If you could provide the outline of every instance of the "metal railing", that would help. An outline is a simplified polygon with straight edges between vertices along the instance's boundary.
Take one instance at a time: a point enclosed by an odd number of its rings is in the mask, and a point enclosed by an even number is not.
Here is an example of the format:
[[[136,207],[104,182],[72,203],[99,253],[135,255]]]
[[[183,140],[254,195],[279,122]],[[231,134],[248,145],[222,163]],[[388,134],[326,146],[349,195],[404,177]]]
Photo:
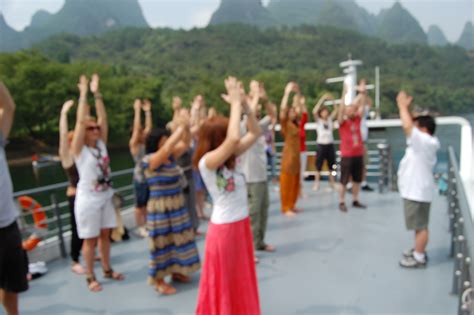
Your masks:
[[[71,229],[70,220],[69,202],[65,198],[65,190],[68,186],[68,182],[63,182],[38,188],[19,191],[14,193],[14,199],[23,196],[29,196],[42,203],[42,210],[46,215],[47,219],[43,223],[47,223],[48,229],[39,231],[35,226],[32,217],[32,213],[26,212],[21,212],[18,222],[21,230],[24,235],[33,232],[41,235],[42,241],[40,247],[48,243],[57,241],[62,258],[67,257],[65,240],[65,236],[69,234]],[[132,184],[128,184],[117,188],[114,191],[121,194],[125,201],[131,201],[134,197]],[[127,169],[111,173],[111,177],[114,182],[121,177],[129,176],[128,183],[132,182],[131,175],[134,169]]]
[[[38,247],[40,248],[46,244],[58,244],[60,253],[63,258],[67,256],[65,237],[69,235],[71,230],[69,205],[65,195],[65,191],[68,186],[68,182],[64,182],[39,188],[31,189],[15,192],[13,197],[29,196],[34,198],[43,204],[42,209],[45,213],[47,217],[46,222],[48,226],[47,231],[41,231],[41,237],[43,240]],[[375,178],[378,184],[378,189],[381,194],[387,188],[392,189],[390,183],[392,174],[391,169],[393,168],[390,147],[384,139],[375,139],[368,142],[369,165],[367,165],[367,173],[368,177]],[[118,178],[122,178],[123,185],[116,185],[115,192],[121,195],[126,203],[134,199],[134,195],[131,175],[134,169],[127,169],[111,173],[112,178],[115,184]],[[22,212],[20,216],[19,223],[21,229],[24,235],[39,231],[35,227],[32,218],[32,214],[27,212]],[[276,158],[276,170],[279,171],[280,164],[281,152],[278,152]],[[338,156],[336,174],[340,173],[339,163],[340,163],[339,151],[337,151]],[[314,141],[307,141],[308,148],[317,144]],[[305,176],[313,175],[314,171],[306,171]],[[277,148],[282,148],[284,143],[277,143]],[[322,172],[322,175],[328,175],[331,170]],[[316,153],[312,152],[308,152],[308,156]],[[121,209],[127,209],[127,205]]]
[[[453,148],[449,147],[448,151],[449,157],[449,164],[448,177],[449,175],[447,202],[448,200],[448,210],[450,223],[451,243],[450,254],[454,259],[453,281],[452,286],[452,293],[458,296],[458,315],[474,315],[474,294],[473,287],[474,266],[472,259],[474,252],[474,229],[471,212],[456,156]]]

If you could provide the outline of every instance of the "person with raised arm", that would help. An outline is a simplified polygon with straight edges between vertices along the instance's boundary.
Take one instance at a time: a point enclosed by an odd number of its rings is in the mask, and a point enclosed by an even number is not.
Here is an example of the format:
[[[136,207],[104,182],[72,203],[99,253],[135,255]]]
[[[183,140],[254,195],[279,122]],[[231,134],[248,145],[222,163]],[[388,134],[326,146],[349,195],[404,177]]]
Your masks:
[[[345,83],[338,112],[339,131],[341,143],[340,145],[341,159],[341,173],[339,193],[340,200],[339,205],[339,210],[343,212],[348,212],[345,200],[346,187],[350,179],[352,182],[352,189],[353,207],[365,210],[366,206],[359,201],[360,184],[362,180],[364,167],[363,157],[364,155],[364,145],[360,131],[361,119],[366,101],[366,88],[364,83],[359,86],[359,93],[355,99],[349,104],[345,104],[347,89]]]
[[[71,234],[70,253],[72,261],[71,270],[75,273],[81,275],[86,272],[84,268],[79,261],[80,253],[82,249],[83,241],[78,235],[75,214],[75,203],[77,187],[79,180],[79,175],[74,161],[74,157],[71,150],[71,143],[74,135],[74,131],[69,131],[68,122],[68,113],[74,105],[74,100],[69,100],[63,104],[60,116],[59,129],[60,138],[59,145],[59,155],[61,162],[61,164],[67,176],[69,184],[66,191],[70,214]]]
[[[145,155],[145,147],[146,139],[152,128],[151,102],[146,99],[143,103],[140,99],[136,99],[133,106],[134,108],[134,117],[132,135],[128,145],[135,164],[133,176],[133,183],[135,194],[135,218],[137,226],[137,234],[144,238],[148,236],[148,232],[146,230],[146,207],[149,196],[149,190],[142,165],[142,160]],[[143,111],[145,115],[145,128],[142,127],[141,120],[141,112]]]
[[[300,147],[300,178],[299,193],[299,197],[306,197],[303,184],[305,176],[304,176],[307,166],[307,156],[306,135],[305,126],[308,121],[308,113],[306,103],[306,98],[299,92],[295,94],[293,98],[293,102],[292,106],[295,110],[299,127]]]
[[[235,314],[253,314],[257,315],[261,313],[259,299],[255,266],[253,245],[248,208],[247,190],[244,175],[238,168],[236,159],[254,144],[261,135],[261,131],[254,111],[247,106],[245,98],[245,92],[241,83],[235,77],[230,77],[225,80],[225,85],[227,92],[226,99],[230,104],[230,119],[218,116],[206,121],[200,130],[200,140],[193,160],[194,165],[198,165],[207,188],[213,200],[213,210],[209,225],[206,239],[204,265],[200,282],[196,313],[200,315]],[[240,124],[241,116],[243,112],[248,116],[248,132],[241,137]]]
[[[267,167],[266,144],[264,133],[268,131],[272,122],[272,111],[267,111],[267,115],[260,119],[261,106],[259,104],[260,99],[266,103],[264,85],[254,80],[250,82],[249,104],[250,110],[255,113],[259,119],[259,125],[262,130],[262,135],[258,138],[257,142],[244,153],[240,159],[241,166],[246,179],[249,209],[254,245],[255,250],[261,251],[274,252],[275,247],[264,242],[268,219],[269,197]],[[248,118],[245,114],[241,124],[241,130],[245,133],[248,129]]]
[[[202,235],[202,233],[198,230],[200,223],[196,207],[196,191],[193,173],[192,159],[193,153],[192,144],[177,160],[177,163],[180,168],[186,183],[183,192],[185,199],[185,204],[195,232],[196,236]],[[179,114],[181,113],[191,117],[188,109],[181,108],[181,104],[182,102],[180,97],[175,96],[173,99],[173,108],[174,112],[172,124],[176,124],[179,118]],[[195,107],[199,106],[199,102],[196,97],[191,105],[192,110]],[[197,129],[192,127],[192,123],[190,123],[191,140]],[[177,102],[179,105],[175,106]]]
[[[194,99],[192,104],[191,113],[191,130],[193,137],[193,145],[195,149],[198,146],[199,142],[199,131],[208,116],[204,99],[203,95],[197,95]],[[198,168],[196,165],[193,169],[193,177],[195,188],[195,192],[196,202],[195,204],[197,215],[200,220],[208,220],[209,218],[205,213],[205,204],[207,195],[207,191]]]
[[[111,186],[110,169],[110,160],[106,146],[108,137],[108,123],[104,104],[99,89],[99,76],[94,74],[90,83],[90,91],[94,94],[97,120],[92,117],[88,116],[87,98],[89,89],[87,78],[83,75],[80,79],[78,86],[80,93],[76,124],[71,148],[79,175],[75,204],[75,214],[79,238],[84,239],[83,254],[85,261],[88,287],[90,291],[97,292],[102,290],[101,284],[97,281],[94,271],[94,257],[95,249],[100,238],[100,252],[104,278],[120,281],[124,279],[123,275],[113,270],[110,263],[110,235],[111,229],[117,226],[114,206],[112,202],[113,190]]]
[[[200,261],[195,241],[195,233],[186,207],[186,203],[183,193],[181,171],[176,162],[183,154],[189,150],[191,141],[190,128],[190,119],[188,111],[182,109],[176,115],[172,126],[172,132],[166,129],[156,128],[151,131],[146,142],[146,155],[143,159],[143,166],[150,191],[150,196],[147,206],[147,226],[149,238],[150,261],[148,265],[148,283],[154,286],[156,291],[163,295],[171,295],[177,292],[173,286],[165,281],[165,277],[172,276],[172,280],[176,282],[187,283],[191,282],[190,274],[200,269]]]
[[[403,200],[406,228],[415,232],[415,238],[414,247],[403,252],[403,259],[399,262],[402,267],[409,268],[413,268],[426,267],[428,260],[426,249],[428,243],[429,233],[428,229],[430,208],[436,189],[433,173],[433,169],[437,161],[437,152],[440,147],[439,140],[434,136],[436,129],[436,123],[433,117],[426,115],[420,116],[413,118],[409,109],[412,102],[413,98],[404,91],[400,91],[396,99],[399,110],[402,127],[407,139],[407,146],[405,154],[400,163],[398,171],[398,187]]]
[[[13,198],[13,187],[11,177],[9,171],[5,152],[5,148],[13,123],[14,114],[16,106],[6,86],[0,80],[0,206],[0,302],[3,306],[7,315],[19,315],[19,303],[18,294],[28,290],[28,282],[27,278],[28,270],[28,258],[26,253],[22,247],[22,237],[17,224],[17,219],[19,215],[18,209]]]
[[[337,106],[334,104],[334,109],[331,113],[326,105],[323,104],[328,100],[334,100],[331,94],[325,93],[318,101],[312,112],[316,126],[317,137],[316,170],[315,181],[313,187],[313,191],[318,191],[320,187],[320,174],[325,160],[329,170],[329,178],[330,186],[333,190],[336,188],[333,173],[336,163],[333,132],[334,130],[334,121],[337,115]]]
[[[300,190],[300,128],[296,112],[294,107],[288,108],[288,102],[291,92],[299,93],[298,85],[292,81],[286,85],[284,95],[281,102],[280,115],[281,132],[284,138],[284,144],[281,161],[280,184],[281,208],[282,213],[288,217],[292,217],[299,211],[296,207],[296,204]]]

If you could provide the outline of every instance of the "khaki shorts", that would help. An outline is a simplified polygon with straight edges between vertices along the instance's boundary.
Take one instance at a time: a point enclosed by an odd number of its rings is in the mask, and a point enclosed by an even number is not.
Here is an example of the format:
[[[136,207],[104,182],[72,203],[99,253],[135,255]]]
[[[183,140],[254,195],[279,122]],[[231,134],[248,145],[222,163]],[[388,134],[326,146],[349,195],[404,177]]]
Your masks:
[[[423,230],[428,228],[430,208],[431,203],[423,202],[419,202],[406,199],[403,199],[404,203],[404,210],[405,216],[406,226],[408,230]]]

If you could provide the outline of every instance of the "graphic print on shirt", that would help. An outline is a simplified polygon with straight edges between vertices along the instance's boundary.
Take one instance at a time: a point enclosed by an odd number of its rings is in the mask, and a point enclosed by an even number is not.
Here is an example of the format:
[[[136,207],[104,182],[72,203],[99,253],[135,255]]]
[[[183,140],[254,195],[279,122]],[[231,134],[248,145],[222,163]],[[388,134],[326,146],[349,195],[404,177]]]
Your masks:
[[[216,182],[218,189],[222,191],[229,192],[229,193],[235,191],[236,186],[235,183],[234,174],[226,168],[222,167],[217,170],[217,178]]]
[[[101,192],[106,190],[111,187],[112,182],[110,178],[110,159],[107,155],[103,157],[100,149],[94,149],[87,147],[96,160],[97,163],[96,166],[100,171],[97,179],[95,184],[94,191]]]

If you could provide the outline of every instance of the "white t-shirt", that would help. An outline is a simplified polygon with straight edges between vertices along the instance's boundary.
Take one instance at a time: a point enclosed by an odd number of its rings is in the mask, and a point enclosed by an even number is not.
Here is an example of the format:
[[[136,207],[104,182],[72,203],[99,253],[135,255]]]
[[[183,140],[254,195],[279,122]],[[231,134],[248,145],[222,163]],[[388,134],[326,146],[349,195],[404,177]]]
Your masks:
[[[239,157],[239,161],[247,183],[252,183],[267,182],[267,166],[266,145],[266,141],[263,133],[258,139],[255,144],[251,146],[248,150]],[[259,124],[263,131],[266,132],[271,124],[271,120],[268,116],[260,120]],[[246,121],[244,120],[242,124],[241,129],[243,133],[246,131],[245,125]]]
[[[199,169],[203,180],[213,201],[213,210],[211,218],[211,222],[215,224],[223,224],[235,222],[242,220],[248,217],[248,211],[247,190],[244,175],[238,169],[234,170],[230,170],[224,167],[218,170],[211,170],[206,167],[206,155],[199,161]]]
[[[398,187],[402,198],[414,201],[423,202],[432,202],[435,192],[435,184],[433,174],[433,169],[437,161],[437,151],[440,147],[439,139],[426,133],[421,132],[418,128],[414,127],[410,135],[407,139],[407,148],[404,156],[400,163],[398,173]]]
[[[332,119],[331,120],[330,118],[325,121],[319,118],[316,122],[317,142],[319,144],[325,145],[334,143],[333,131],[334,125]]]
[[[109,185],[104,181],[110,178],[110,159],[105,145],[103,141],[99,140],[96,148],[89,147],[84,145],[80,154],[75,157],[75,162],[79,175],[79,180],[77,188],[79,194],[85,193],[89,196],[94,196],[107,198],[113,196],[113,191]]]

